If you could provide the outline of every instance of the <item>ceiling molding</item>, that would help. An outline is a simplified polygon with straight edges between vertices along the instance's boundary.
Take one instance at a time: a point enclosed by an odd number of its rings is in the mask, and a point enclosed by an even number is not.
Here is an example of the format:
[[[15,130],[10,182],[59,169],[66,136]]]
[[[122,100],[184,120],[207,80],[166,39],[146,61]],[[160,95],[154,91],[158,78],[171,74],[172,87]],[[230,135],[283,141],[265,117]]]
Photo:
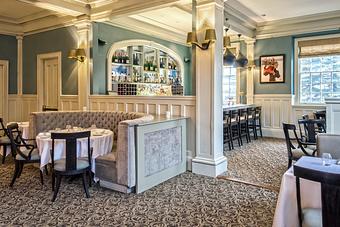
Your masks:
[[[126,18],[118,18],[114,20],[104,22],[104,23],[129,30],[152,36],[169,41],[183,45],[186,45],[186,34],[180,34],[158,27],[145,23],[130,17]]]
[[[340,18],[340,11],[334,11],[334,12],[318,14],[286,19],[274,21],[269,22],[259,23],[256,31],[256,39],[262,39],[274,37],[294,35],[309,33],[326,31],[335,30],[340,30],[340,23],[339,25]]]
[[[228,2],[230,1],[226,1],[224,4],[224,15],[225,19],[227,19],[224,24],[228,28],[230,25],[230,29],[234,31],[250,38],[256,37],[255,36],[255,32],[257,24],[257,23],[245,14],[248,11],[244,9],[245,13],[238,10],[245,8],[246,7],[240,8],[239,4],[235,6],[238,6],[234,8],[234,7],[236,3],[240,4],[238,2],[234,1]],[[230,3],[234,3],[234,5],[232,4]]]

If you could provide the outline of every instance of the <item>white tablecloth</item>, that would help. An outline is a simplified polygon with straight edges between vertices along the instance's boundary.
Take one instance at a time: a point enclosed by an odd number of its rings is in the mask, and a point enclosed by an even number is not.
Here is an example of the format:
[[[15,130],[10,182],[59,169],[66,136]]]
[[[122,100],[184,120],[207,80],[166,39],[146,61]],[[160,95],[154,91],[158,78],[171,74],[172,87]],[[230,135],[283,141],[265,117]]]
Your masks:
[[[273,224],[273,227],[298,227],[299,225],[297,206],[296,191],[296,184],[295,177],[293,171],[293,167],[285,172],[282,179],[280,191],[276,207]],[[300,178],[300,182],[301,204],[302,208],[321,208],[321,188],[320,183],[307,180]]]
[[[104,155],[112,151],[113,141],[113,132],[109,130],[99,129],[91,130],[90,145],[93,149],[92,160],[92,172],[95,172],[95,158],[99,156]],[[50,133],[39,133],[36,138],[36,140],[39,151],[41,158],[40,167],[42,170],[44,166],[51,162],[51,156],[52,140],[50,137]],[[55,140],[55,148],[54,152],[55,160],[65,158],[66,149],[65,151],[65,140]],[[87,157],[88,153],[87,148],[87,138],[77,140],[77,157]]]
[[[18,123],[19,129],[22,133],[23,140],[24,139],[28,139],[29,135],[29,122],[11,122],[6,125],[8,125],[12,123]],[[7,156],[11,153],[10,146],[7,146],[6,152],[6,156]],[[3,146],[1,146],[0,151],[1,154],[3,154]]]

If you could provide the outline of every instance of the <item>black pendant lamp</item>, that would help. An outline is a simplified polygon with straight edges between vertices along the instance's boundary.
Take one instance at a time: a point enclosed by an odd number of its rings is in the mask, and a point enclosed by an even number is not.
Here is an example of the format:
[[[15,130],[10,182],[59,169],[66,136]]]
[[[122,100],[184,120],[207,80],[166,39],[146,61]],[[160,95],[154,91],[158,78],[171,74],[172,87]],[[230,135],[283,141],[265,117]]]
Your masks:
[[[231,45],[230,38],[229,36],[225,35],[223,39],[223,45],[225,49],[225,51],[223,57],[223,65],[226,66],[231,66],[235,64],[236,57],[235,56],[230,50],[228,47]],[[227,34],[228,29],[229,28],[225,29],[225,30]]]
[[[238,55],[235,61],[236,65],[236,67],[240,67],[242,68],[247,66],[248,62],[248,60],[246,56],[241,53],[241,51],[239,51]],[[239,43],[240,41],[241,34],[238,34],[239,39]]]

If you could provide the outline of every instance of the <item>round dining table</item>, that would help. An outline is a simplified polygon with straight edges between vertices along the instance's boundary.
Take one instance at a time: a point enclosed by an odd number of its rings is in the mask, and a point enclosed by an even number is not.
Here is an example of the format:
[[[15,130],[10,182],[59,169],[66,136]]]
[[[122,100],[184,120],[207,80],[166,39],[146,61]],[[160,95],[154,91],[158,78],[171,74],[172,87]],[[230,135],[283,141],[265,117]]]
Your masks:
[[[95,158],[106,154],[112,152],[113,140],[113,132],[109,130],[105,129],[91,129],[90,145],[93,149],[92,160],[92,172],[95,173]],[[37,147],[38,147],[41,158],[40,165],[40,169],[43,170],[46,165],[51,162],[51,153],[52,145],[51,132],[44,132],[38,134],[36,138]],[[66,150],[66,145],[65,140],[56,139],[54,147],[54,160],[57,160],[65,158]],[[88,157],[87,138],[77,139],[77,157]],[[67,132],[67,130],[54,131],[57,132]],[[69,132],[75,132],[80,130],[69,130]]]

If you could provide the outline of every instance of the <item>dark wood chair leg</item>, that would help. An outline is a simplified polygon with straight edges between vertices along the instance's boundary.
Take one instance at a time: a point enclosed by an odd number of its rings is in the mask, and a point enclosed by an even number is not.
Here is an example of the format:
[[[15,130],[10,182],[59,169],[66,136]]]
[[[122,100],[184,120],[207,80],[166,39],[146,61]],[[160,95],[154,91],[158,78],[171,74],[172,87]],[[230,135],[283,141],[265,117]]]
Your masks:
[[[23,170],[24,163],[20,162],[19,165],[19,170],[17,178],[20,178],[21,175]]]
[[[55,189],[55,174],[53,170],[52,172],[52,191],[56,190]]]
[[[19,165],[20,165],[18,161],[15,161],[15,169],[14,174],[12,180],[10,184],[10,187],[13,187],[15,181],[19,173],[20,168]]]
[[[44,185],[43,177],[43,173],[41,169],[40,172],[40,176],[41,184]]]
[[[7,148],[6,150],[7,146],[5,145],[3,145],[3,151],[2,164],[6,163],[5,162],[6,157],[7,153]]]
[[[47,176],[48,174],[48,169],[47,165],[45,165],[45,170]]]
[[[56,187],[54,191],[54,196],[53,194],[52,202],[54,202],[57,196],[60,186],[61,182],[61,178],[62,176],[61,175],[57,175],[57,182],[55,183],[57,183]]]
[[[89,179],[89,187],[92,187],[92,183],[93,177],[91,170],[88,171]]]
[[[86,180],[87,182],[86,177],[86,173],[85,171],[82,175],[82,179],[83,185],[86,195],[87,199],[88,198],[90,197],[88,189],[88,186]]]
[[[289,158],[288,161],[288,169],[291,167],[292,163],[292,159]]]
[[[260,134],[261,138],[263,138],[262,131],[261,119],[259,119],[259,126]]]

